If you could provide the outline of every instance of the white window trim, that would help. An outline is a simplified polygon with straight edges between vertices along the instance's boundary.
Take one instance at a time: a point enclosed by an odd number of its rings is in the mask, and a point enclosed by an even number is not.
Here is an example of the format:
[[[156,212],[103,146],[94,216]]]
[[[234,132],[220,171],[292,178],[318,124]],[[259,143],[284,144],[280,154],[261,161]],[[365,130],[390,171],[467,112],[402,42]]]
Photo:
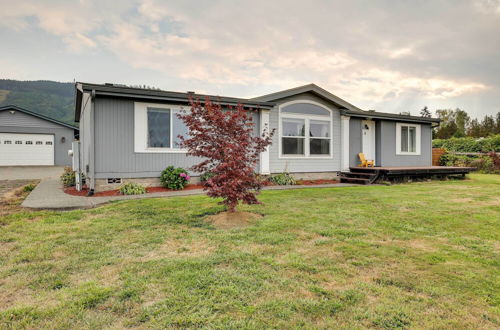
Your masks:
[[[279,151],[278,159],[333,159],[333,111],[324,105],[315,101],[305,100],[296,100],[288,102],[279,105],[278,125],[279,137],[278,145]],[[310,137],[306,135],[304,138],[305,141],[304,146],[304,155],[282,155],[282,118],[301,119],[305,119],[306,131],[308,133],[309,123],[310,120],[315,120],[330,121],[330,146],[329,155],[310,155]],[[282,113],[282,109],[287,106],[298,103],[309,103],[321,107],[329,112],[329,116],[300,114],[288,113]]]
[[[403,123],[396,123],[396,155],[421,155],[421,125],[419,124]],[[405,152],[401,151],[401,127],[404,127],[402,126],[414,127],[416,130],[416,151],[414,152]]]
[[[174,142],[173,138],[173,116],[180,111],[185,109],[182,106],[176,105],[152,103],[134,102],[134,153],[187,153],[187,149],[173,148],[151,148],[147,146],[148,141],[147,112],[148,108],[153,108],[171,110],[170,131],[170,139],[172,146]]]

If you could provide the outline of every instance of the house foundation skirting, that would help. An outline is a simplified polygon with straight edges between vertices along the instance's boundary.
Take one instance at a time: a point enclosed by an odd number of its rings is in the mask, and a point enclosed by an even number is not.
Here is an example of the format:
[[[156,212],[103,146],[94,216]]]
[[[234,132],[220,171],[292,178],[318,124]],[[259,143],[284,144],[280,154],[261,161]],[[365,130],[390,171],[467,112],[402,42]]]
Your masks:
[[[108,177],[107,179],[95,179],[95,192],[99,192],[104,191],[117,189],[123,184],[131,182],[139,184],[146,187],[155,187],[162,186],[158,177],[140,178],[120,178],[109,178],[110,179],[114,179],[112,183],[108,181]],[[323,179],[326,180],[339,179],[339,172],[335,171],[333,172],[303,172],[289,173],[297,180],[319,180]],[[190,184],[196,184],[200,182],[199,177],[191,177]],[[278,174],[277,172],[272,174]],[[119,181],[116,179],[120,179]]]

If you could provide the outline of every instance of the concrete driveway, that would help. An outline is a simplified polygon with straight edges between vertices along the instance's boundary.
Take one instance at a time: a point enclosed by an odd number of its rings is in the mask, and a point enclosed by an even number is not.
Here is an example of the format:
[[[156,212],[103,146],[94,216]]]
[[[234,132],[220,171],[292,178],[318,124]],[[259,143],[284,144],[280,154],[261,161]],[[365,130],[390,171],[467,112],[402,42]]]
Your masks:
[[[28,180],[35,179],[56,178],[60,176],[63,172],[64,166],[0,166],[0,180]]]

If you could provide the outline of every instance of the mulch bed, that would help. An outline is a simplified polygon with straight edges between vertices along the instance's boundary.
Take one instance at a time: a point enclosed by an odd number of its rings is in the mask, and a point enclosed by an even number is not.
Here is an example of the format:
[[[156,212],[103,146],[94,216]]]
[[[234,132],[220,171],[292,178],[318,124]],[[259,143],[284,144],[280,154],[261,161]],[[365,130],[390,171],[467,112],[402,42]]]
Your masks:
[[[297,183],[299,185],[310,185],[331,184],[335,184],[340,182],[336,180],[298,180]],[[88,188],[84,186],[81,191],[77,191],[75,187],[64,188],[64,193],[75,196],[87,196]],[[99,192],[95,192],[91,197],[121,196],[118,189],[114,189],[116,190],[111,190]],[[147,193],[166,192],[177,191],[162,187],[146,187]],[[189,184],[182,190],[187,190],[202,189],[203,187],[198,184]],[[263,186],[275,186],[275,185],[267,181]]]
[[[83,187],[82,191],[77,191],[75,187],[71,187],[67,188],[64,188],[64,192],[71,195],[76,196],[87,196],[88,191],[88,187]],[[98,197],[117,196],[121,196],[118,189],[114,189],[116,190],[111,190],[99,192],[95,192],[91,197]],[[171,192],[177,190],[174,190],[162,187],[146,187],[147,193],[166,192]],[[202,189],[202,185],[191,184],[186,186],[183,190],[187,190]]]

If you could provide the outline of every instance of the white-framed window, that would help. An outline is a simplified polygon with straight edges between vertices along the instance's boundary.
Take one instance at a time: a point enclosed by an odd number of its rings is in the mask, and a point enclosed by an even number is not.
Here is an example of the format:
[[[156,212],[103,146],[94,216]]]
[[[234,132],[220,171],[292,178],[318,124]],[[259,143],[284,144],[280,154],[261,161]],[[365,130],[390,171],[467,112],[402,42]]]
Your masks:
[[[421,147],[420,143],[421,139],[421,128],[419,124],[397,123],[396,126],[396,155],[420,155],[421,151]]]
[[[332,150],[333,146],[332,135],[332,111],[320,104],[316,102],[305,100],[297,100],[280,105],[279,110],[279,148],[280,158],[332,158]]]
[[[181,119],[176,116],[182,110],[181,106],[175,105],[135,102],[134,105],[134,151],[140,153],[184,153],[188,151],[180,148],[180,142],[179,135],[184,136],[188,136],[188,130]]]

